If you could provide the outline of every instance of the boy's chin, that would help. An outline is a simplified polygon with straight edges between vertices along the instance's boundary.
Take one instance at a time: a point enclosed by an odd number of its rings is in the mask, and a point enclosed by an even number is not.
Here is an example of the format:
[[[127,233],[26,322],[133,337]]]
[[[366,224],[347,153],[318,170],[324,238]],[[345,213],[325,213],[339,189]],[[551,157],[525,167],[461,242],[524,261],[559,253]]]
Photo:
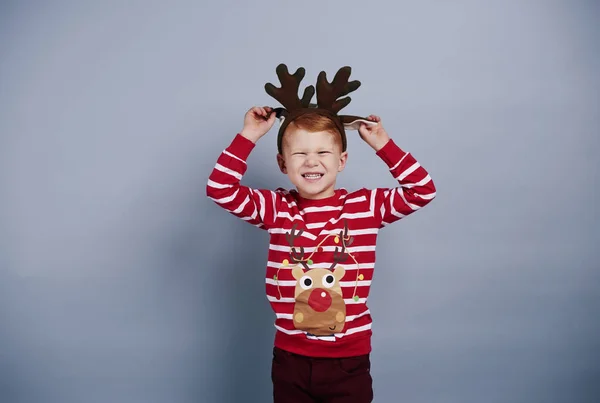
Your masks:
[[[317,199],[324,198],[330,196],[335,192],[332,188],[329,192],[327,187],[324,188],[320,186],[319,187],[309,186],[300,186],[296,185],[297,190],[302,197],[309,199]]]

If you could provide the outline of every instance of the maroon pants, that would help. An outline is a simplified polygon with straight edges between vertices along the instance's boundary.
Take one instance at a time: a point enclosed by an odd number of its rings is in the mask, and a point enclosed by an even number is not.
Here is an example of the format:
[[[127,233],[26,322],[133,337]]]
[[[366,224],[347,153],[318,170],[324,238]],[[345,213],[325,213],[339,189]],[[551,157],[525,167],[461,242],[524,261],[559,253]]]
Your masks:
[[[372,379],[370,373],[370,359],[369,355],[346,358],[312,358],[290,353],[275,347],[273,351],[272,370],[273,394],[275,403],[311,403],[315,402],[330,403],[370,403],[373,399]]]

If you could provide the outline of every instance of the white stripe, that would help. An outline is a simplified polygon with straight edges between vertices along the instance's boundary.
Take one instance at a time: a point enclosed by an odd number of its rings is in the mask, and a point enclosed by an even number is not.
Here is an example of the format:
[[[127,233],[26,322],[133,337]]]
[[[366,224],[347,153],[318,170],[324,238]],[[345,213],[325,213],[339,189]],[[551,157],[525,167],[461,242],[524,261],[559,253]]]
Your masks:
[[[336,332],[335,337],[340,338],[344,337],[345,335],[349,335],[364,331],[366,331],[372,328],[372,324],[370,322],[369,324],[355,328],[349,329],[347,332],[343,333],[337,333]],[[302,334],[306,332],[299,330],[288,330],[276,325],[274,325],[276,329],[286,334],[291,335],[292,335]],[[311,336],[306,336],[309,337]]]
[[[295,287],[297,283],[297,280],[281,280],[277,281],[271,278],[266,278],[265,281],[266,284],[274,285],[275,286],[279,285],[281,287]]]
[[[396,180],[400,181],[404,180],[407,176],[414,172],[414,171],[420,167],[420,164],[417,162],[415,162],[412,166],[407,169],[397,177],[396,176]]]
[[[356,286],[362,287],[367,286],[371,286],[371,281],[369,280],[365,280],[361,281],[357,281],[359,282],[353,281],[340,281],[339,283],[342,288],[353,288]]]
[[[370,310],[368,308],[367,310],[357,315],[353,315],[349,316],[346,317],[345,322],[351,322],[362,317],[367,315],[370,314]],[[277,320],[278,319],[282,319],[293,320],[293,314],[281,313],[276,313]]]
[[[267,295],[267,297],[268,301],[272,302],[287,303],[295,303],[295,298],[283,298],[277,299],[277,297]]]
[[[359,332],[366,331],[372,328],[372,324],[370,323],[359,327],[350,329],[344,333],[342,334],[336,334],[336,337],[342,338],[342,337],[351,335]]]
[[[276,200],[276,194],[275,192],[271,192],[272,197],[273,209],[273,222],[275,222],[277,217]]]
[[[371,195],[370,207],[370,211],[374,212],[375,208],[375,201],[377,189],[373,189],[375,190],[372,190]]]
[[[237,189],[231,196],[220,199],[218,199],[210,198],[210,199],[219,204],[222,204],[227,203],[235,199],[239,191],[239,189]]]
[[[324,227],[327,223],[328,222],[322,222],[318,223],[307,223],[306,226],[307,229],[316,229]]]
[[[224,150],[223,153],[245,164],[247,162],[242,159],[231,153],[226,150]]]
[[[291,266],[283,267],[281,263],[271,261],[267,261],[267,267],[279,269],[291,269]],[[324,269],[328,269],[331,265],[331,263],[316,263],[310,266],[313,269],[320,268]],[[358,265],[358,270],[374,269],[375,265],[374,263],[364,263]],[[341,265],[341,264],[337,266],[343,267],[347,271],[352,270],[356,270],[357,268],[355,264],[347,265]]]
[[[414,195],[424,200],[431,200],[435,198],[436,194],[436,192],[429,194],[423,194],[425,195],[420,194],[416,194]]]
[[[286,334],[291,335],[301,334],[304,333],[303,331],[299,330],[288,330],[276,325],[274,325],[276,329]]]
[[[271,278],[266,278],[264,283],[276,286],[278,285],[281,287],[295,287],[297,283],[297,280],[279,280],[277,281]],[[340,281],[339,283],[342,288],[353,288],[356,286],[362,287],[371,285],[371,280],[365,280],[363,281]]]
[[[292,217],[288,212],[278,212],[277,217],[283,218],[287,218],[291,221],[293,221],[296,219],[303,221],[303,218],[299,215],[297,214]]]
[[[369,229],[353,230],[348,230],[348,235],[351,236],[364,235],[373,234],[377,234],[379,229],[375,228],[367,228]],[[325,231],[323,233],[324,235],[331,234],[338,235],[341,229],[331,229],[333,230]]]
[[[324,341],[335,342],[336,341],[336,337],[335,335],[331,336],[320,336],[308,335],[307,333],[307,338],[311,340],[319,340]]]
[[[359,318],[367,315],[370,314],[370,310],[368,308],[367,310],[357,315],[349,316],[346,317],[346,322],[351,322]]]
[[[248,203],[250,201],[250,197],[248,196],[246,196],[246,198],[244,201],[236,210],[232,211],[230,211],[234,214],[239,214],[244,208]]]
[[[290,209],[292,209],[296,207],[297,207],[297,206],[295,202],[296,201],[290,200],[292,201],[287,201],[287,199],[285,199],[285,194],[284,196],[284,200]]]
[[[346,200],[345,204],[346,203],[355,203],[359,202],[366,201],[366,197],[364,196],[359,196],[361,197],[357,197],[350,199]]]
[[[390,168],[390,171],[392,171],[396,169],[401,163],[408,154],[409,153],[405,153],[398,162],[398,163],[394,165],[394,166]]]
[[[257,211],[255,207],[254,210],[253,214],[249,217],[248,216],[240,218],[243,219],[241,220],[248,221],[253,220],[257,218]]]
[[[421,208],[420,206],[413,204],[410,203],[406,200],[403,189],[402,188],[398,188],[398,192],[401,197],[406,205],[410,207],[411,209],[415,211]]]
[[[352,253],[364,252],[375,251],[375,245],[365,246],[348,247],[346,248],[347,252]],[[286,245],[280,245],[270,244],[269,247],[272,250],[280,251],[285,252],[290,252],[290,246]],[[336,246],[320,246],[325,251],[330,252],[334,252],[336,249]],[[316,250],[316,247],[304,247],[305,253],[310,253]]]
[[[341,210],[343,206],[324,206],[322,207],[307,207],[302,210],[301,213],[324,212],[327,211],[332,211]]]
[[[260,211],[259,215],[263,221],[265,218],[265,205],[266,205],[264,197],[262,193],[263,192],[257,191],[255,192],[258,193],[260,206]]]
[[[405,216],[404,214],[398,212],[395,207],[394,200],[394,196],[396,193],[396,191],[393,191],[391,195],[390,202],[391,210],[391,214],[401,219],[402,218],[406,217]]]
[[[213,188],[220,189],[230,188],[234,186],[231,184],[223,184],[215,182],[209,179],[207,185],[208,183],[208,186]]]
[[[350,298],[351,299],[344,299],[345,304],[347,305],[366,304],[367,300],[367,298],[359,298],[356,302],[354,299]]]
[[[273,228],[269,230],[269,233],[274,234],[285,234],[289,233],[289,230],[287,230],[279,228]],[[314,235],[306,231],[302,231],[304,232],[300,235],[313,241],[317,239],[318,238]]]
[[[372,213],[368,212],[364,212],[360,213],[344,213],[340,215],[341,216],[336,219],[332,219],[328,221],[331,223],[336,223],[346,218],[350,219],[367,218],[372,217]]]
[[[267,298],[269,302],[285,303],[296,303],[295,298],[282,298],[278,299],[276,298],[278,297],[274,296],[267,295]],[[360,298],[356,301],[351,298],[347,298],[349,299],[344,299],[344,303],[347,305],[351,305],[364,304],[367,302],[367,298]]]
[[[428,183],[432,180],[429,174],[425,177],[425,178],[418,182],[413,184],[403,184],[402,186],[405,188],[411,188],[417,186],[422,186]]]
[[[214,168],[222,172],[230,175],[234,177],[239,180],[241,180],[242,176],[243,175],[233,170],[223,166],[217,163]]]

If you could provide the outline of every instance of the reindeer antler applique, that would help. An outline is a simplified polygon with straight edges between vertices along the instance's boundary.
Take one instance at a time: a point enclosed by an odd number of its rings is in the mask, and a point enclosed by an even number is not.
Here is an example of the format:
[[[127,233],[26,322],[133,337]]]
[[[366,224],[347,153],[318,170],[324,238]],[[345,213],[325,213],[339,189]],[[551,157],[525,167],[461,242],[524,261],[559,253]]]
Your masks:
[[[298,94],[300,83],[305,75],[305,69],[301,67],[292,75],[285,64],[281,64],[277,67],[276,72],[281,84],[281,88],[276,88],[273,84],[269,83],[265,84],[265,89],[268,94],[280,102],[284,107],[287,113],[310,107],[310,101],[315,93],[315,89],[312,85],[305,88],[305,89],[302,99],[298,98]]]
[[[341,242],[341,251],[339,247],[335,248],[333,259],[333,262],[329,268],[329,270],[333,270],[337,264],[345,261],[350,255],[346,250],[347,247],[351,246],[354,240],[354,237],[348,237],[348,229],[347,220],[345,220],[345,226],[343,230],[341,230],[336,238]]]
[[[316,113],[330,118],[335,124],[342,138],[342,151],[346,150],[347,144],[345,129],[357,130],[361,123],[372,125],[377,124],[363,117],[348,115],[339,116],[338,112],[351,102],[351,98],[347,95],[359,88],[361,84],[359,80],[349,81],[352,67],[346,66],[339,69],[331,83],[327,81],[326,73],[322,71],[318,76],[316,89],[317,97],[317,104],[309,103],[315,93],[315,88],[311,85],[305,88],[302,99],[298,97],[300,83],[305,75],[305,69],[301,66],[294,74],[290,74],[285,64],[280,64],[275,70],[282,86],[278,88],[270,83],[265,84],[265,89],[268,94],[282,104],[284,108],[273,108],[281,122],[278,137],[278,151],[282,153],[282,138],[286,128],[294,119],[306,113]],[[346,97],[338,100],[339,97]]]
[[[347,95],[360,87],[361,83],[357,80],[349,82],[349,78],[351,73],[351,68],[347,66],[341,68],[336,74],[332,82],[330,84],[327,80],[326,72],[322,71],[319,75],[317,81],[317,93],[318,107],[337,113],[351,102],[351,98],[347,97],[339,100],[337,98]]]
[[[304,247],[300,247],[299,252],[294,245],[294,240],[302,234],[304,230],[301,229],[296,232],[297,224],[294,224],[291,229],[289,233],[286,233],[286,239],[290,247],[290,254],[291,262],[297,264],[301,264],[305,269],[310,270],[306,260],[304,260],[304,253],[305,255]]]

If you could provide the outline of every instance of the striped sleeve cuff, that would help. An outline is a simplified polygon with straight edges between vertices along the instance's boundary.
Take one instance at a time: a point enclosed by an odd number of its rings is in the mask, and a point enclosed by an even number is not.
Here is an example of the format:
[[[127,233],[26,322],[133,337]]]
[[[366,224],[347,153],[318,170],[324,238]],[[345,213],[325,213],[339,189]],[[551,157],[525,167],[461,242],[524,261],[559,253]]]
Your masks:
[[[228,148],[229,153],[230,152],[240,159],[246,161],[255,146],[253,142],[244,137],[238,133],[234,138],[232,142]]]
[[[406,152],[399,147],[391,138],[376,154],[387,164],[389,168],[391,168],[398,164],[401,158],[405,156]]]

